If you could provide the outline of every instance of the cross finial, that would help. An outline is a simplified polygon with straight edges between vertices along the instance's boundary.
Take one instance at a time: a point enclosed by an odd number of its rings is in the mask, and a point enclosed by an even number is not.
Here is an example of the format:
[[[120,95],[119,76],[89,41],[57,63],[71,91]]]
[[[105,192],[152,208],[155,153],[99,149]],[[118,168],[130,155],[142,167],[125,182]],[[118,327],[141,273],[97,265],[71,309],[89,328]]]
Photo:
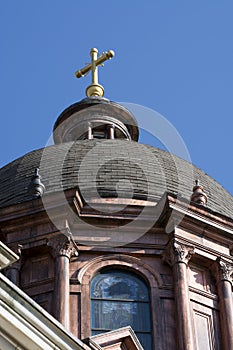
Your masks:
[[[92,48],[90,52],[91,58],[92,59],[91,63],[79,70],[75,73],[76,77],[79,78],[85,76],[90,71],[92,71],[92,84],[86,88],[86,94],[89,98],[89,96],[103,96],[104,94],[104,87],[99,84],[98,83],[98,66],[102,64],[107,60],[112,58],[115,54],[113,50],[108,50],[110,51],[102,53],[98,58],[98,51],[96,48]]]

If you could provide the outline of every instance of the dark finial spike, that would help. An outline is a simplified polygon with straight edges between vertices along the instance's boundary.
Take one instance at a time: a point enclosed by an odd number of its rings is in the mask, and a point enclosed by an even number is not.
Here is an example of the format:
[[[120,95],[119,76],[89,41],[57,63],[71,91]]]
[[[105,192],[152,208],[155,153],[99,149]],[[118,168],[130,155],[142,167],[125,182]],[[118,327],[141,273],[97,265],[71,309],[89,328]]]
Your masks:
[[[41,177],[39,174],[39,168],[36,168],[34,174],[31,179],[31,181],[29,187],[29,192],[32,196],[34,200],[35,199],[39,198],[43,195],[45,188],[45,187],[41,181]]]

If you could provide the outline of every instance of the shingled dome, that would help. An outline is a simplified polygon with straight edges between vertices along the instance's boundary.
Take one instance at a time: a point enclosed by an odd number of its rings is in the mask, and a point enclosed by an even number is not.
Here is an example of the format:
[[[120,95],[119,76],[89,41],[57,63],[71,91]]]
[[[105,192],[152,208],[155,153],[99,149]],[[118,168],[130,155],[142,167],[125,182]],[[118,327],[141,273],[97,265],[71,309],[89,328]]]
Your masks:
[[[195,179],[199,179],[208,197],[208,207],[214,211],[232,218],[233,197],[215,181],[198,168],[183,160],[165,151],[150,146],[137,143],[139,132],[137,123],[133,115],[124,107],[105,98],[96,96],[86,98],[64,110],[58,118],[54,126],[54,137],[55,145],[40,149],[29,153],[7,165],[0,170],[0,207],[3,207],[32,200],[31,182],[35,175],[35,170],[39,168],[43,189],[43,196],[56,192],[76,188],[85,199],[96,198],[122,197],[158,201],[165,192],[171,192],[184,198],[190,200]]]
[[[183,197],[189,199],[192,192],[193,179],[199,178],[208,196],[207,206],[214,211],[232,218],[233,198],[222,186],[198,168],[179,158],[159,149],[132,141],[122,140],[93,140],[82,140],[63,143],[31,152],[3,167],[0,171],[0,207],[7,206],[32,200],[29,190],[30,182],[36,168],[40,168],[40,173],[45,189],[44,195],[73,188],[79,189],[84,196],[98,195],[102,197],[114,197],[119,196],[141,198],[158,201],[165,191],[179,194]]]

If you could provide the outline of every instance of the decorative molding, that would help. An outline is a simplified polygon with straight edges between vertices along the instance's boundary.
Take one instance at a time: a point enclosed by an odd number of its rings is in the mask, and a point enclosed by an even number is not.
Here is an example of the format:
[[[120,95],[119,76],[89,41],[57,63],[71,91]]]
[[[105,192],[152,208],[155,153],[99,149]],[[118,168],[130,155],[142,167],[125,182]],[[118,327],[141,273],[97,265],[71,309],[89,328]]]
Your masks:
[[[192,256],[195,252],[195,250],[194,246],[184,244],[176,239],[171,239],[173,240],[170,240],[166,249],[164,253],[163,254],[163,260],[169,264],[171,266],[172,266],[177,263],[184,263],[187,265]]]
[[[199,289],[191,286],[189,286],[189,291],[193,293],[195,293],[196,296],[202,296],[209,299],[214,301],[218,301],[218,297],[217,295],[210,292],[209,292],[202,290]],[[196,298],[195,297],[191,297],[191,301],[192,300],[196,302]]]
[[[22,250],[23,246],[19,244],[15,243],[10,245],[10,248],[18,257],[19,258],[8,266],[6,267],[6,271],[13,270],[20,271],[23,263]]]
[[[80,296],[81,313],[81,327],[80,334],[82,339],[89,337],[91,331],[90,328],[90,322],[87,321],[91,318],[90,303],[90,282],[97,272],[107,267],[110,269],[113,268],[125,269],[139,275],[147,284],[150,291],[151,311],[152,322],[154,331],[155,333],[155,324],[159,323],[158,314],[159,316],[158,308],[160,308],[159,298],[160,288],[163,288],[163,282],[161,276],[155,268],[142,261],[142,259],[126,254],[107,254],[92,259],[84,264],[77,272],[76,276],[73,276],[72,281],[76,277],[77,282],[80,286],[80,290],[81,298]],[[170,292],[169,290],[169,296],[173,297]]]
[[[70,259],[73,256],[78,256],[78,248],[75,242],[69,237],[63,234],[59,234],[54,237],[50,238],[47,243],[48,246],[52,248],[52,255],[55,257],[61,256],[65,256]]]
[[[232,263],[223,259],[224,258],[221,257],[217,258],[215,265],[214,263],[214,267],[212,270],[215,276],[217,283],[218,283],[221,281],[227,281],[233,284],[233,261]]]
[[[130,350],[143,350],[142,346],[139,341],[136,335],[130,326],[126,326],[128,327],[123,327],[112,331],[92,336],[88,339],[88,344],[95,347],[93,348],[97,350],[103,349],[107,350],[115,349]]]
[[[16,243],[12,243],[14,244],[10,244],[10,248],[14,253],[20,257],[21,257],[22,253],[23,245]]]
[[[77,278],[77,282],[81,284],[89,284],[90,278],[98,271],[102,268],[107,266],[120,267],[127,267],[135,272],[140,272],[140,275],[147,279],[149,284],[150,284],[151,288],[156,287],[162,287],[163,283],[161,276],[150,266],[143,262],[138,258],[127,255],[121,254],[112,255],[100,256],[88,261],[78,273]]]

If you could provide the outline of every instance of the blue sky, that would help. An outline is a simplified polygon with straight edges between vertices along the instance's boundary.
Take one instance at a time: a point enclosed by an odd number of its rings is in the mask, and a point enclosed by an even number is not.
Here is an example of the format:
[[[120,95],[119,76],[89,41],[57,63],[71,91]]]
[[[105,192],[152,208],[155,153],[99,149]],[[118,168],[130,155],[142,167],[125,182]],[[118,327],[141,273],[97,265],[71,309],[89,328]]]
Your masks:
[[[77,80],[73,73],[89,61],[89,52],[92,47],[97,47],[100,52],[111,49],[115,50],[116,55],[112,61],[106,63],[104,68],[100,68],[100,82],[105,88],[105,96],[113,101],[136,103],[157,111],[173,124],[182,137],[189,151],[192,162],[214,178],[233,195],[232,154],[233,142],[233,0],[179,0],[117,1],[39,0],[7,0],[0,3],[0,19],[1,53],[0,61],[1,77],[0,81],[1,109],[0,167],[31,150],[43,147],[51,134],[53,125],[58,115],[71,104],[85,97],[85,88],[90,82],[90,76]],[[144,133],[141,142],[148,143],[154,142]]]

